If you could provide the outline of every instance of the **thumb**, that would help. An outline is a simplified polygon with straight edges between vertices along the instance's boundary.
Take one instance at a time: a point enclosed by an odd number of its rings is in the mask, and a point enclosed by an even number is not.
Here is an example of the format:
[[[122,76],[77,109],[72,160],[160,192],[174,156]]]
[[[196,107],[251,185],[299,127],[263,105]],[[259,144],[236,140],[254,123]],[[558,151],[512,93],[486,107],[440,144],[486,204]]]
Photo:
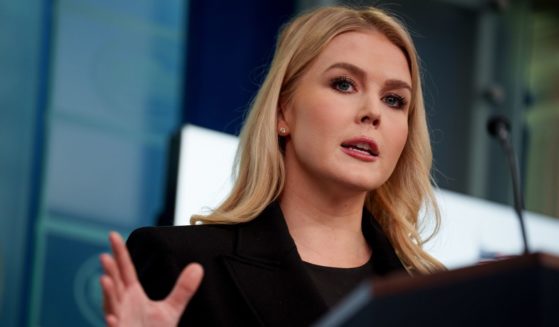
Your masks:
[[[186,307],[190,300],[197,290],[200,284],[204,274],[202,266],[197,263],[191,263],[182,271],[172,291],[167,298],[166,301],[172,308],[182,312]]]

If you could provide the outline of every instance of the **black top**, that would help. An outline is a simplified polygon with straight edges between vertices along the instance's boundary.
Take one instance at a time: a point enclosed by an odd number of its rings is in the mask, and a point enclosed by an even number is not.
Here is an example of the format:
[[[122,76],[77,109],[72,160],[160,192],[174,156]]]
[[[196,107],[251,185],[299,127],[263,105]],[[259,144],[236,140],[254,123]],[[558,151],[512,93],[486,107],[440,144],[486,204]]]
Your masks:
[[[127,244],[140,281],[149,297],[153,299],[162,299],[168,295],[184,267],[191,262],[199,262],[204,268],[204,277],[198,290],[187,307],[179,325],[196,326],[309,326],[328,311],[329,307],[315,284],[297,251],[278,203],[273,201],[261,214],[250,222],[230,225],[205,225],[139,228],[130,235]],[[406,272],[385,234],[370,213],[363,209],[362,231],[374,255],[371,266],[377,276],[384,276],[394,272]]]
[[[372,277],[373,273],[373,267],[371,263],[371,257],[368,262],[361,266],[353,268],[344,268],[321,266],[306,262],[304,263],[311,278],[318,289],[328,307],[332,307],[347,295],[361,283],[365,279]]]

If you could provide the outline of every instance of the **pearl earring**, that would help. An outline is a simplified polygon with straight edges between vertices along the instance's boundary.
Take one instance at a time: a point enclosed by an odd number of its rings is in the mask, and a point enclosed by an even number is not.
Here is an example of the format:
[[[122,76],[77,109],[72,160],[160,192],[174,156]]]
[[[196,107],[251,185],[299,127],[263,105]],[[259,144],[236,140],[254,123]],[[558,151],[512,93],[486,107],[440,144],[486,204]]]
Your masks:
[[[288,130],[284,127],[281,127],[279,130],[280,135],[282,135],[282,136],[286,135],[287,131]]]

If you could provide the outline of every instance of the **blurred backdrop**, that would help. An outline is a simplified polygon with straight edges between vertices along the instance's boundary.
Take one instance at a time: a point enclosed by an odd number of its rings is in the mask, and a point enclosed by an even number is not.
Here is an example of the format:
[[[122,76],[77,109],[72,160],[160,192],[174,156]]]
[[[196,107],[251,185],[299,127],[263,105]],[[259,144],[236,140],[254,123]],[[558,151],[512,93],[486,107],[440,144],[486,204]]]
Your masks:
[[[171,150],[181,125],[189,123],[237,135],[249,104],[263,78],[272,55],[278,29],[291,15],[315,6],[344,2],[331,0],[236,0],[0,0],[0,326],[102,326],[99,253],[107,250],[107,232],[114,229],[126,235],[136,227],[168,222],[173,200],[168,195],[176,162]],[[375,4],[396,13],[410,28],[422,60],[424,87],[435,157],[435,177],[439,187],[505,204],[512,203],[511,183],[502,150],[486,135],[486,119],[497,112],[511,118],[513,138],[519,157],[528,210],[559,217],[559,14],[557,1],[491,0],[392,0],[388,1],[350,1],[354,4]]]

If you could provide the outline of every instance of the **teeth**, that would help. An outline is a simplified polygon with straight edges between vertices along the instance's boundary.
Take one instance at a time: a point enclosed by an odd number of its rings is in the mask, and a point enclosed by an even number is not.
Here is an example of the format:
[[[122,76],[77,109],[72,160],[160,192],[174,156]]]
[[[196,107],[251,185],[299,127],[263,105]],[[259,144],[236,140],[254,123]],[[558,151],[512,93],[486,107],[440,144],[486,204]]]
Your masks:
[[[354,146],[360,149],[368,151],[372,149],[370,148],[369,144],[365,143],[357,143],[359,144],[355,144]]]
[[[354,144],[342,144],[343,147],[353,149],[353,150],[367,153],[373,156],[377,156],[378,154],[373,151],[369,143],[356,143]]]

